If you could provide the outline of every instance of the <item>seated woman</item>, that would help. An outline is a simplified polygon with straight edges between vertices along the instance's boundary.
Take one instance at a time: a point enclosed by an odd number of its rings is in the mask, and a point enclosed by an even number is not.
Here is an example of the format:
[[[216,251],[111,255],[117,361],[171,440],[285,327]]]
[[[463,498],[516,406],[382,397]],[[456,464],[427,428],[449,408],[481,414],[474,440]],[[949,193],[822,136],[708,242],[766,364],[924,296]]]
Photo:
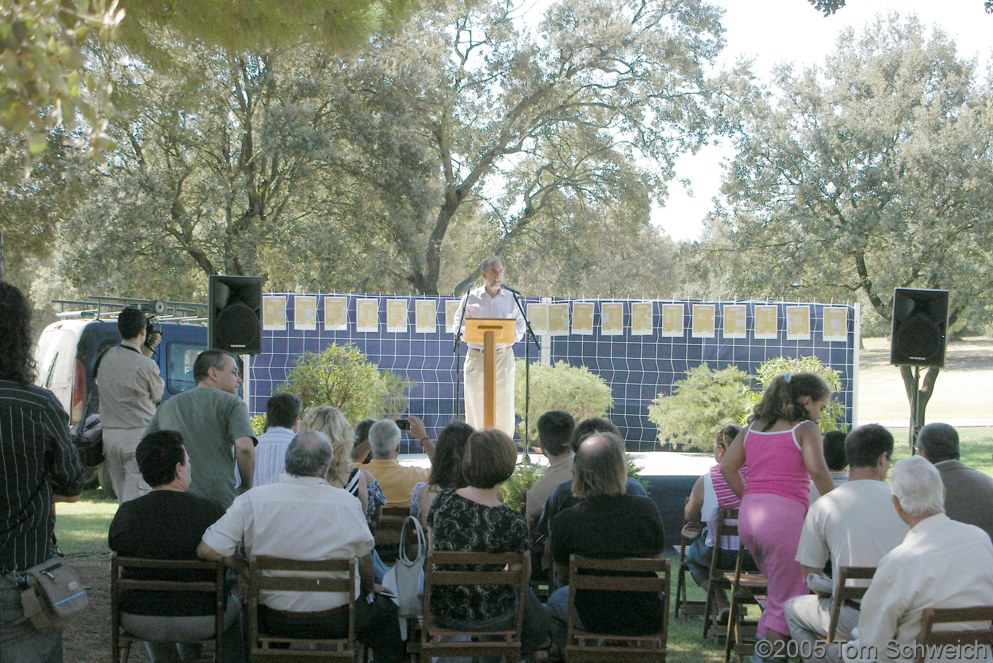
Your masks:
[[[333,486],[344,489],[357,497],[365,510],[369,507],[368,486],[365,474],[353,465],[352,456],[354,441],[354,434],[352,428],[344,414],[339,409],[329,405],[319,405],[307,409],[301,418],[299,428],[300,432],[315,430],[324,433],[331,440],[334,452],[328,482]]]
[[[137,446],[136,458],[142,477],[153,489],[148,494],[121,504],[109,528],[109,547],[121,556],[176,560],[197,560],[196,548],[206,529],[226,512],[217,502],[185,492],[191,483],[191,465],[185,449],[183,435],[176,431],[163,430],[146,435]],[[132,634],[146,639],[146,648],[153,663],[199,660],[198,646],[183,644],[213,637],[215,608],[212,596],[199,592],[187,594],[125,591],[120,596],[122,625]],[[240,624],[240,603],[235,596],[229,595],[224,618],[224,662],[232,663],[245,661]],[[203,580],[202,572],[188,572],[177,579]]]
[[[627,557],[656,557],[664,548],[663,524],[655,503],[649,498],[625,493],[627,474],[624,444],[618,436],[610,432],[600,432],[589,436],[581,442],[575,456],[572,492],[580,503],[556,514],[551,531],[551,550],[555,571],[562,584],[549,598],[547,609],[552,620],[553,638],[559,647],[564,647],[567,633],[568,575],[569,559],[572,554],[601,559],[615,559]],[[661,597],[650,594],[584,590],[575,593],[576,622],[585,629],[620,635],[638,635],[657,632],[663,624]]]
[[[466,486],[458,489],[447,488],[441,491],[434,500],[427,517],[430,544],[435,551],[489,552],[520,552],[530,550],[526,519],[499,501],[499,486],[512,475],[517,459],[517,450],[512,439],[496,428],[471,433],[467,441],[461,466]],[[440,625],[450,628],[468,628],[482,630],[501,630],[513,625],[519,598],[510,587],[472,585],[451,587],[441,586],[434,589],[431,599],[432,612]],[[521,657],[529,656],[546,641],[549,630],[549,622],[536,596],[529,588],[525,599]]]
[[[462,473],[461,462],[466,442],[475,429],[465,423],[455,421],[445,427],[437,439],[428,482],[419,482],[414,485],[411,496],[411,516],[416,516],[425,527],[430,508],[440,491],[447,488],[456,489],[466,486]]]

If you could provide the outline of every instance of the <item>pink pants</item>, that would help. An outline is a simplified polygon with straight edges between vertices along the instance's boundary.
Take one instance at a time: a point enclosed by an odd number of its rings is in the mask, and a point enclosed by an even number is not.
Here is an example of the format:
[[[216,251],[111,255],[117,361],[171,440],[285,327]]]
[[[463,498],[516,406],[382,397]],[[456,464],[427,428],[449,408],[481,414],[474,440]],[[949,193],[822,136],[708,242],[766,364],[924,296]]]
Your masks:
[[[784,611],[784,603],[795,596],[808,594],[801,565],[795,559],[807,506],[794,500],[773,494],[746,494],[742,500],[739,513],[739,533],[742,542],[751,553],[759,569],[768,578],[768,600],[757,627],[758,636],[764,638],[768,629],[784,635],[789,633]]]

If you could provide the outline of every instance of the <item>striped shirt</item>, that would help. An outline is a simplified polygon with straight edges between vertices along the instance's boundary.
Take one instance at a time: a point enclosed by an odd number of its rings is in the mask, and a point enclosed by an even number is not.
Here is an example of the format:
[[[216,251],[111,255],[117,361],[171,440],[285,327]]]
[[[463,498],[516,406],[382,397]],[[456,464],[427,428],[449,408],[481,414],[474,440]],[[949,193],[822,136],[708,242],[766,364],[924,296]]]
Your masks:
[[[3,473],[3,482],[0,488],[0,542],[0,570],[4,573],[29,568],[48,559],[55,526],[53,494],[73,496],[81,492],[84,479],[84,470],[77,451],[69,439],[66,413],[54,395],[47,389],[0,379],[0,467]]]

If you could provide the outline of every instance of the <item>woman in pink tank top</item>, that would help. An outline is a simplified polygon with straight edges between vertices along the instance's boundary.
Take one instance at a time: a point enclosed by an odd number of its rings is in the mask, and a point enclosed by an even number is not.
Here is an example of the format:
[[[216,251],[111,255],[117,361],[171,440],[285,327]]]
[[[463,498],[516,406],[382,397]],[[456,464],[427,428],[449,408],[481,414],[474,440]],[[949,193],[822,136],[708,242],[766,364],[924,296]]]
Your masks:
[[[801,566],[795,559],[803,522],[809,503],[809,481],[813,480],[822,495],[831,490],[833,485],[823,454],[821,434],[817,424],[830,398],[830,388],[824,379],[812,372],[778,375],[768,386],[750,418],[749,427],[737,436],[721,462],[721,471],[733,491],[742,497],[739,513],[739,534],[742,542],[752,554],[760,570],[768,579],[768,600],[757,629],[758,637],[772,640],[789,638],[783,606],[791,597],[808,593]],[[740,471],[745,464],[748,469],[748,484],[744,484]]]

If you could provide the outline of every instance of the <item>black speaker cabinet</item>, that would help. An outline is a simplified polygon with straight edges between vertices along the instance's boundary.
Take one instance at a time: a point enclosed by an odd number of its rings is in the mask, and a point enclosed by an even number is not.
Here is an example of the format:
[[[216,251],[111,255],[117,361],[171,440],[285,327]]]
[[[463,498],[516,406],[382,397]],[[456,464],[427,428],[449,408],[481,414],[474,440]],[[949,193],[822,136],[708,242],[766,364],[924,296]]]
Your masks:
[[[945,290],[898,288],[894,290],[890,364],[940,367],[944,365],[949,292]]]
[[[238,354],[249,354],[253,355],[261,353],[262,305],[262,287],[261,276],[210,275],[208,296],[209,300],[209,348],[224,350]]]

